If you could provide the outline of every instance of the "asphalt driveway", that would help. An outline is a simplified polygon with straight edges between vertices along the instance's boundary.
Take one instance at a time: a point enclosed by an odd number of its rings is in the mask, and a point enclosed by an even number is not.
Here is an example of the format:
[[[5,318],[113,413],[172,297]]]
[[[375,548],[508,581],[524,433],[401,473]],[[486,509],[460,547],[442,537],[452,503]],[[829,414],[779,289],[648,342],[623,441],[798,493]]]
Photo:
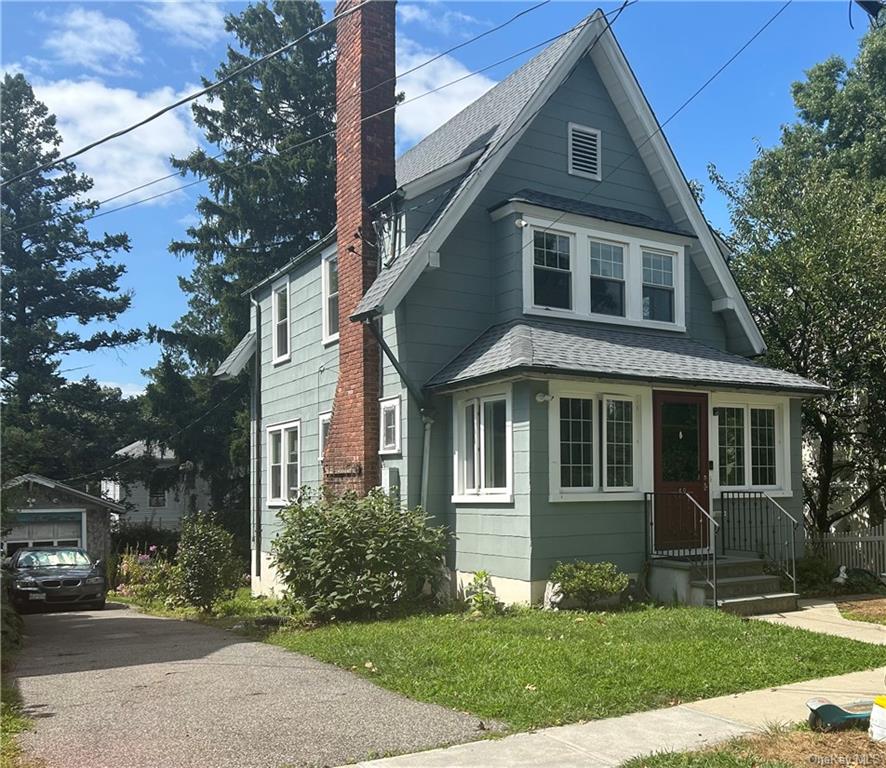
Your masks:
[[[405,699],[345,671],[297,654],[202,625],[143,615],[119,604],[109,604],[105,611],[38,614],[25,616],[26,644],[14,667],[27,713],[34,719],[35,731],[25,734],[22,743],[28,755],[44,760],[47,768],[267,768],[287,766],[334,766],[474,739],[481,735],[476,717]]]

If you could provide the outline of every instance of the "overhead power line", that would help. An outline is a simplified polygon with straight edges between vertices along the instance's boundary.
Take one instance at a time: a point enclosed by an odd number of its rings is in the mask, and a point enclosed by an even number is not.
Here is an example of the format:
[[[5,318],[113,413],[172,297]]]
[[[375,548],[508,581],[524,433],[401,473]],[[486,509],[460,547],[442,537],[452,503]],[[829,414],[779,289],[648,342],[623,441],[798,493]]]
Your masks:
[[[544,46],[590,23],[590,18],[564,31],[462,76],[362,118],[361,122],[367,121],[460,83]],[[83,222],[124,210],[206,182],[208,178],[203,177],[167,190],[142,198],[108,210],[99,211],[79,218]],[[326,132],[303,140],[293,145],[283,147],[276,152],[265,151],[258,157],[243,162],[225,169],[229,172],[256,164],[268,157],[278,157],[324,139],[335,135],[335,128]],[[98,207],[164,180],[180,175],[179,173],[172,173],[157,179],[144,183],[99,202]],[[11,230],[9,234],[14,234],[34,226],[71,215],[66,213],[62,213],[37,222],[33,222]],[[545,1],[522,11],[500,25],[499,29],[511,23],[521,16],[547,4],[550,0]],[[444,52],[398,75],[400,77],[418,70],[447,53]],[[640,1],[638,0],[627,0],[619,9],[602,14],[604,18]],[[231,153],[231,149],[206,159],[207,162]],[[354,97],[378,87],[377,83]],[[466,41],[448,50],[460,47],[472,41]],[[312,113],[304,118],[305,120],[317,113]]]
[[[342,19],[356,12],[374,0],[364,0],[361,3],[331,18],[292,41],[228,74],[224,77],[160,109],[139,121],[87,144],[74,151],[52,161],[30,169],[8,179],[0,181],[0,187],[51,168],[67,161],[107,142],[127,134],[157,119],[167,113],[183,105],[202,97],[243,74],[289,50]]]

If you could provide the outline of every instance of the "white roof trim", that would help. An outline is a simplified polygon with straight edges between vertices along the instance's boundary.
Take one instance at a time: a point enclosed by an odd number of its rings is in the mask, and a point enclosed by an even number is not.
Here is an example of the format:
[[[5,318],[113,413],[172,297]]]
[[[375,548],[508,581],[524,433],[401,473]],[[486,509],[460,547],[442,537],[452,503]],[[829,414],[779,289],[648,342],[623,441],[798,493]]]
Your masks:
[[[402,186],[402,190],[404,194],[404,199],[412,199],[456,178],[463,173],[483,154],[484,150],[480,149],[446,165],[440,167]]]

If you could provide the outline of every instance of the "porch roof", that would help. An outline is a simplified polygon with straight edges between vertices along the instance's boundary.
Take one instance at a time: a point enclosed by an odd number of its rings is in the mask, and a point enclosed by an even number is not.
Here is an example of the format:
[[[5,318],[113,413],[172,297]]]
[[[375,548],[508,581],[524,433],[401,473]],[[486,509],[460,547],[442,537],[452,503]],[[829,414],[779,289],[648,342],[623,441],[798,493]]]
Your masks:
[[[636,380],[789,392],[809,395],[826,393],[828,387],[792,373],[763,366],[745,358],[679,336],[610,329],[592,325],[523,318],[489,328],[426,383],[427,388],[438,389],[518,371],[587,375],[595,377]]]

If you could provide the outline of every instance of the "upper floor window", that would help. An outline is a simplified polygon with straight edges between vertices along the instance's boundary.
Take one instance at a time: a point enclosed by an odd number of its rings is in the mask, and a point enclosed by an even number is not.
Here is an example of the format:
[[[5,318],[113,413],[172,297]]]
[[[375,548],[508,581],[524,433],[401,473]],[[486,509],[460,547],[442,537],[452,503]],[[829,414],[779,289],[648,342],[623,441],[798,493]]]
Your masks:
[[[571,245],[569,237],[552,232],[535,231],[533,248],[534,260],[533,276],[534,298],[536,304],[564,309],[572,309],[572,289],[570,265],[570,255]]]
[[[385,399],[380,402],[380,453],[387,454],[400,453],[400,396]]]
[[[570,174],[586,177],[599,181],[601,177],[601,134],[599,130],[569,122],[568,129],[568,170]]]
[[[272,309],[273,315],[273,349],[274,363],[289,359],[290,328],[289,323],[289,285],[288,280],[273,289]]]
[[[324,258],[322,262],[323,330],[323,343],[330,343],[336,341],[339,337],[339,288],[338,255],[334,250]]]
[[[165,508],[167,505],[167,490],[164,485],[160,476],[152,476],[150,480],[148,491],[148,506],[152,508]]]
[[[300,486],[300,421],[268,428],[267,435],[268,468],[267,489],[268,504],[281,506],[294,498]]]
[[[684,287],[684,249],[679,237],[662,233],[660,241],[647,239],[639,229],[614,225],[601,229],[592,229],[560,222],[556,231],[550,230],[543,221],[530,219],[524,231],[524,311],[568,319],[581,318],[610,323],[685,330]]]

